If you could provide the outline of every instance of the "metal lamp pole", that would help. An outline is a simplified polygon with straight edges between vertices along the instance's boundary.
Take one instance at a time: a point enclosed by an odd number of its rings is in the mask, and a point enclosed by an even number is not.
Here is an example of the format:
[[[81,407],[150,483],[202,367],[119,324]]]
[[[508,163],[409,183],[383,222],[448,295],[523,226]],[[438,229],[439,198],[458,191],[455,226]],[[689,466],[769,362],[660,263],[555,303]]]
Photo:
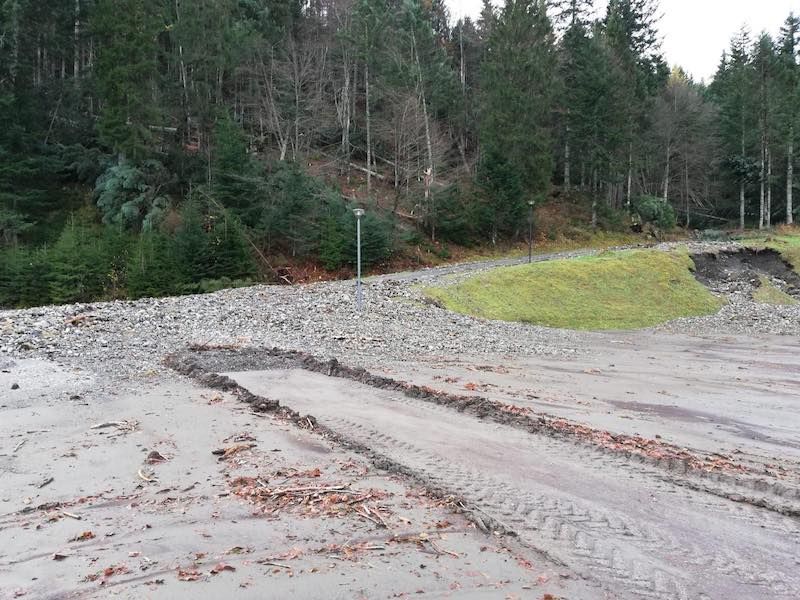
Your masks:
[[[356,301],[356,305],[358,312],[361,312],[363,307],[363,297],[361,277],[361,219],[365,213],[364,209],[357,208],[353,211],[357,221],[357,280]]]
[[[532,263],[532,257],[533,235],[533,216],[534,200],[528,201],[529,209],[529,244],[528,263]]]

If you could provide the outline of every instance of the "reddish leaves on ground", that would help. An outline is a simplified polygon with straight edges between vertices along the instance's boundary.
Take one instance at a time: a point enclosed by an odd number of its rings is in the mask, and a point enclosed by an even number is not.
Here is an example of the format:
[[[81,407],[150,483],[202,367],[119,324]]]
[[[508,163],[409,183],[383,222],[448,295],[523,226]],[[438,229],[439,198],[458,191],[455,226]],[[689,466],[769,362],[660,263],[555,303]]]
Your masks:
[[[113,565],[106,568],[102,571],[90,574],[85,577],[83,581],[97,581],[98,579],[102,579],[101,584],[105,582],[108,578],[118,575],[130,573],[129,568],[123,564],[118,565]]]
[[[532,409],[525,407],[520,407],[515,405],[509,404],[501,404],[499,409],[505,412],[511,414],[522,415],[526,415],[532,413]]]
[[[190,568],[184,569],[179,568],[177,571],[177,579],[181,581],[196,581],[201,578],[201,574],[198,570],[194,568]]]
[[[95,534],[91,531],[84,531],[84,532],[68,540],[70,542],[79,542],[86,541],[96,538]]]
[[[616,435],[604,430],[599,430],[562,419],[551,419],[548,424],[551,429],[558,432],[579,437],[601,447],[618,452],[630,452],[656,460],[671,459],[683,461],[691,469],[706,471],[730,471],[742,473],[747,472],[747,468],[734,462],[724,455],[711,455],[704,458],[696,455],[685,449],[677,447],[659,440],[621,434]]]
[[[210,572],[212,575],[216,575],[224,571],[232,571],[230,572],[236,571],[236,568],[231,565],[224,563],[220,562],[212,568]]]
[[[231,481],[232,493],[258,506],[261,514],[274,514],[284,511],[289,511],[311,517],[320,516],[328,517],[355,514],[363,516],[365,512],[379,523],[383,517],[380,506],[370,505],[368,510],[363,510],[367,502],[379,501],[390,495],[382,490],[351,490],[349,484],[337,483],[321,483],[317,481],[323,473],[317,468],[305,471],[290,473],[282,472],[270,477],[237,477]],[[271,486],[267,483],[273,477],[291,478],[295,480],[290,486]],[[296,481],[305,479],[310,481]]]

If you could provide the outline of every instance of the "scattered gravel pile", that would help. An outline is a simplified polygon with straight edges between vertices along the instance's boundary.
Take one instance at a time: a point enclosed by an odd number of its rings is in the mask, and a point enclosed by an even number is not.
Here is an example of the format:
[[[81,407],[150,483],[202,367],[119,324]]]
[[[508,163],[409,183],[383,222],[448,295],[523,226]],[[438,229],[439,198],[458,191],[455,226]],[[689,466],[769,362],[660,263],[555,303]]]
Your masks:
[[[728,302],[720,311],[712,316],[678,319],[654,328],[661,331],[703,335],[716,333],[750,335],[800,335],[800,305],[772,305],[753,302],[753,295],[760,285],[759,276],[765,276],[777,287],[785,291],[794,291],[797,277],[783,262],[778,255],[769,251],[755,254],[736,243],[690,243],[687,248],[694,255],[707,255],[694,259],[698,265],[698,277],[714,293],[724,298]],[[708,254],[716,254],[719,258],[715,260],[698,262],[699,258],[708,258]]]
[[[214,345],[264,345],[301,350],[321,356],[347,357],[357,363],[359,358],[380,355],[399,360],[412,357],[474,353],[532,353],[567,356],[574,354],[580,343],[580,334],[509,323],[492,323],[454,314],[424,303],[422,297],[409,282],[384,279],[365,286],[365,311],[359,317],[354,310],[354,282],[321,283],[302,287],[259,286],[218,292],[213,294],[85,305],[72,305],[0,312],[0,353],[61,359],[80,359],[81,363],[131,373],[160,369],[162,355],[186,347],[188,343]]]
[[[59,306],[13,311],[0,311],[0,355],[53,358],[124,376],[164,370],[161,361],[164,354],[185,348],[189,343],[204,345],[264,345],[305,351],[322,357],[344,357],[351,363],[362,364],[379,355],[394,360],[467,354],[539,354],[568,357],[578,353],[591,333],[556,330],[514,323],[490,322],[448,312],[427,303],[416,286],[520,260],[466,265],[372,278],[365,286],[365,310],[359,317],[354,310],[354,282],[331,282],[299,287],[258,286],[203,295],[133,301]],[[682,333],[800,334],[800,306],[777,307],[754,304],[744,292],[729,295],[730,303],[715,316],[677,320],[656,329]],[[717,244],[692,244],[691,251],[732,246]],[[553,258],[580,255],[585,253],[554,254]]]
[[[738,335],[785,335],[796,336],[800,335],[800,305],[784,306],[760,304],[753,302],[748,291],[739,291],[727,296],[728,304],[715,314],[710,316],[678,319],[653,328],[658,331],[694,335],[725,334]]]

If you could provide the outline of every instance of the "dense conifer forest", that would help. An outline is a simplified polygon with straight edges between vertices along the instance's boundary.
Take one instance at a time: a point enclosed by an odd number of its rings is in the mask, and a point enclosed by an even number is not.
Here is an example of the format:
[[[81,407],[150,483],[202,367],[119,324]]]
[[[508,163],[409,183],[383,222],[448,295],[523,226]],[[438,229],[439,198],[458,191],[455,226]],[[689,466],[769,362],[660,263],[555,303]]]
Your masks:
[[[669,66],[660,50],[657,0],[610,0],[599,13],[591,0],[507,0],[499,8],[486,1],[478,19],[451,20],[442,0],[0,0],[0,307],[200,292],[259,280],[294,281],[293,265],[313,265],[332,272],[348,270],[355,259],[353,206],[365,206],[364,258],[375,265],[417,246],[444,253],[449,245],[497,244],[526,237],[529,200],[552,211],[582,209],[567,225],[575,230],[624,229],[643,219],[663,228],[770,227],[796,217],[794,164],[800,125],[799,18],[790,14],[774,34],[736,31],[711,83],[694,81],[677,65]],[[542,226],[537,234],[555,237],[565,232]]]

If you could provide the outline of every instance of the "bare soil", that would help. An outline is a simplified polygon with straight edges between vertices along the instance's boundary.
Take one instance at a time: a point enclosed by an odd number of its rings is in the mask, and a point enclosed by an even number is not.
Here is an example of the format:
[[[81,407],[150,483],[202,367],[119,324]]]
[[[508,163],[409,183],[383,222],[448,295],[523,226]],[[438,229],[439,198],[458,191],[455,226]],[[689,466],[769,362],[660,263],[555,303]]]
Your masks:
[[[498,596],[592,598],[589,588],[562,565],[524,548],[516,540],[484,532],[460,514],[460,508],[395,474],[374,468],[364,457],[276,415],[256,414],[232,395],[181,381],[152,381],[139,390],[120,390],[117,395],[96,394],[95,380],[87,373],[61,369],[40,360],[7,363],[0,379],[4,417],[0,426],[2,477],[0,481],[0,598],[338,598],[402,597],[424,593],[436,597],[494,598]],[[26,394],[7,395],[12,378]]]
[[[696,267],[695,276],[702,283],[714,291],[729,293],[744,291],[750,293],[760,285],[760,276],[764,276],[777,283],[781,290],[800,299],[800,277],[782,257],[779,252],[769,249],[758,250],[743,248],[732,251],[709,252],[694,254],[693,259]]]

